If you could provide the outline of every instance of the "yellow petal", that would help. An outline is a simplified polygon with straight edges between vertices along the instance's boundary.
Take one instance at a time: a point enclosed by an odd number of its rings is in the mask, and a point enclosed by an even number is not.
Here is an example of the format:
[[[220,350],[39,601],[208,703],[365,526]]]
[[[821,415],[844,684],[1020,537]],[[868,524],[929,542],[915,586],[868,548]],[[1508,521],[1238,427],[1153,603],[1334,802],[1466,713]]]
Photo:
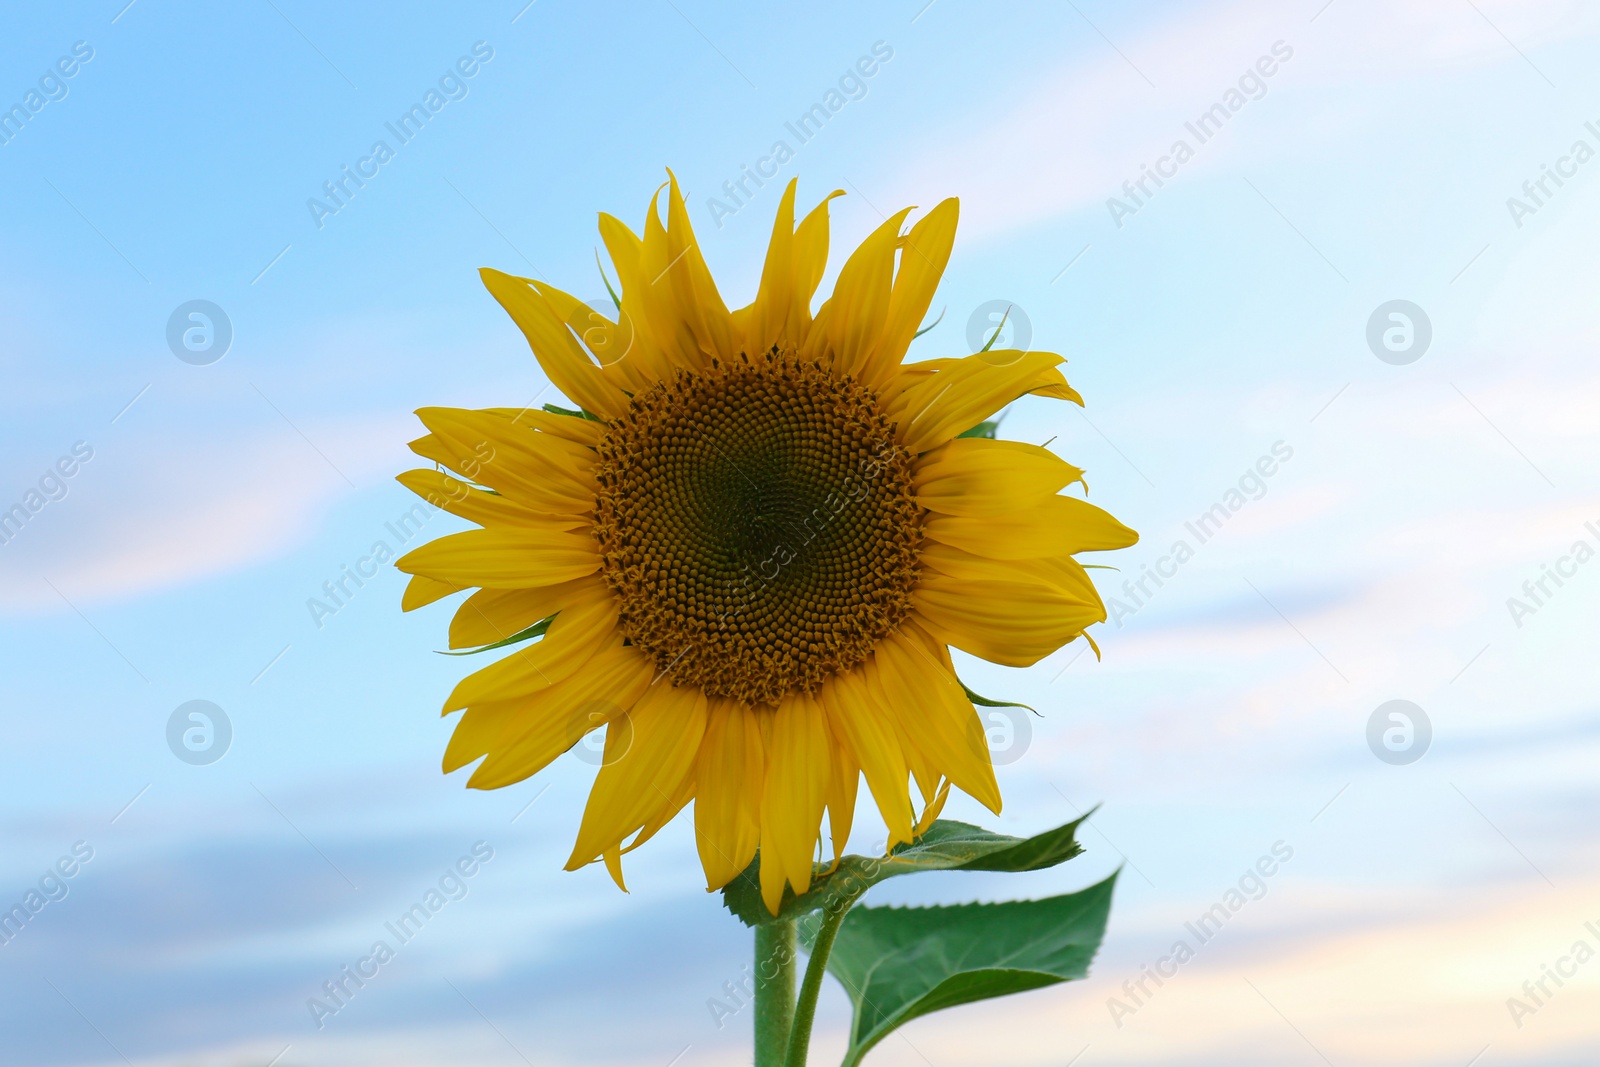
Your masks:
[[[645,297],[648,280],[642,268],[643,241],[623,223],[610,214],[600,213],[599,229],[609,255],[618,274],[620,314],[628,319],[633,332],[633,347],[628,358],[640,367],[645,379],[659,380],[670,376],[672,367],[651,329]]]
[[[899,704],[906,696],[893,688],[897,683],[885,675],[882,658],[875,655],[860,665],[855,672],[865,684],[871,702],[891,723],[898,749],[911,776],[926,805],[935,795],[942,777],[916,741],[915,733],[921,727],[915,717],[903,714]],[[912,827],[915,820],[908,817],[914,813],[907,789],[906,796],[906,826]],[[904,839],[908,841],[914,839],[914,827]],[[900,838],[891,831],[890,845]]]
[[[592,362],[546,299],[533,289],[529,280],[482,267],[480,275],[486,287],[522,330],[542,368],[556,388],[583,409],[610,419],[621,413],[626,405],[626,395],[606,381],[599,368]]]
[[[1016,350],[992,350],[987,353],[976,353],[972,356],[923,360],[913,364],[903,364],[895,375],[895,380],[885,388],[885,394],[895,398],[906,385],[921,381],[922,377],[961,367],[980,355],[985,363],[995,366],[1009,366],[1026,353]],[[1069,386],[1054,364],[1047,364],[1039,367],[1023,384],[1028,386],[1023,392],[1069,400],[1082,406],[1082,397]]]
[[[668,247],[672,265],[667,275],[677,296],[679,306],[699,340],[702,351],[725,358],[734,356],[740,346],[732,335],[729,313],[702,253],[692,227],[686,203],[673,173],[669,168]]]
[[[468,781],[470,787],[485,789],[501,787],[531,776],[582,739],[584,735],[628,711],[649,685],[654,672],[653,663],[636,648],[618,643],[596,653],[582,669],[521,701],[520,713],[511,718],[486,759]]]
[[[679,306],[676,291],[668,275],[678,264],[673,261],[667,228],[659,218],[659,189],[649,204],[641,249],[640,266],[643,281],[640,292],[642,309],[650,333],[662,349],[664,360],[669,366],[698,370],[707,364],[707,357],[690,323]]]
[[[1088,600],[1041,581],[1014,582],[960,579],[927,570],[912,595],[914,608],[941,640],[981,658],[1009,666],[1027,667],[1056,651],[1090,625],[1106,620],[1106,612],[1097,595]]]
[[[793,248],[794,260],[792,303],[783,343],[797,350],[805,340],[812,325],[811,302],[825,271],[829,248],[829,200],[845,194],[836,189],[821,201],[801,222],[795,231]]]
[[[625,717],[609,723],[604,761],[591,790],[567,869],[583,866],[642,827],[680,792],[683,783],[692,771],[706,729],[707,699],[699,688],[676,688],[662,680],[648,689]]]
[[[1002,560],[979,555],[932,539],[925,541],[919,553],[919,564],[950,577],[969,580],[1023,583],[1043,582],[1085,601],[1098,602],[1099,595],[1083,566],[1070,556],[1060,556]]]
[[[1067,384],[1056,368],[1064,359],[1055,353],[993,350],[948,362],[934,374],[924,374],[887,403],[887,413],[897,422],[902,444],[915,453],[924,452],[977,425],[1006,404],[1027,393],[1055,391],[1056,396]]]
[[[1041,447],[1023,442],[959,437],[925,454],[915,465],[915,486],[918,502],[925,508],[949,515],[988,517],[1002,515],[1056,494],[1070,483],[1082,480],[1083,472]]]
[[[910,230],[903,243],[887,316],[877,344],[863,366],[860,377],[868,387],[876,389],[882,384],[890,370],[901,362],[927,313],[950,256],[956,231],[959,209],[956,198],[949,198],[939,204]]]
[[[1016,559],[1119,549],[1137,543],[1138,534],[1100,508],[1074,496],[1050,496],[1032,506],[985,518],[931,514],[924,524],[927,537],[991,558]]]
[[[592,512],[598,485],[593,474],[598,454],[585,446],[517,424],[497,414],[453,408],[421,408],[416,413],[440,443],[452,452],[451,467],[473,481],[503,492],[536,511],[549,514],[576,515]]]
[[[832,744],[831,770],[827,791],[827,812],[834,857],[830,870],[836,869],[843,856],[850,835],[861,774],[861,768],[845,745],[834,735],[831,740]]]
[[[793,302],[794,278],[794,203],[797,181],[791,178],[781,199],[774,221],[770,242],[756,299],[749,308],[744,327],[745,351],[753,355],[767,352],[782,339]]]
[[[802,358],[819,359],[831,350],[836,374],[859,377],[868,356],[878,343],[888,315],[900,226],[909,212],[908,207],[893,215],[872,232],[852,254],[842,267],[829,302],[829,315],[824,330],[814,330],[802,352]]]
[[[511,497],[482,490],[437,470],[415,469],[398,475],[396,480],[435,507],[482,525],[503,524],[542,527],[552,530],[569,531],[590,527],[593,519],[575,514],[559,516],[527,507]]]
[[[626,893],[628,891],[624,881],[620,858],[620,847],[613,847],[605,852],[604,860],[607,871],[619,889]]]
[[[798,895],[809,888],[832,767],[832,741],[825,724],[824,713],[814,697],[801,691],[785,696],[771,716],[771,741],[766,751],[766,766],[761,810],[760,879],[763,899],[769,911],[776,915],[787,881]]]
[[[746,868],[754,856],[760,839],[760,801],[763,787],[764,755],[757,713],[728,700],[716,699],[709,701],[707,726],[696,768],[695,826],[698,849],[709,890],[719,889]]]
[[[428,434],[409,442],[408,446],[413,452],[422,457],[451,470],[462,473],[457,466],[458,458],[455,449],[433,434]]]
[[[567,532],[547,532],[526,526],[463,531],[440,538],[416,549],[397,560],[395,566],[405,573],[426,575],[437,580],[468,586],[505,589],[552,585],[593,574],[601,565],[594,538]]]
[[[922,814],[919,819],[915,828],[915,834],[919,837],[928,830],[937,819],[948,799],[951,783],[947,780],[941,780],[931,799],[927,800]]]
[[[403,594],[401,603],[402,611],[410,611],[434,602],[468,587],[419,575],[415,575],[410,578]]]
[[[721,298],[694,235],[675,177],[669,171],[668,220],[664,227],[659,218],[659,192],[652,199],[647,217],[640,262],[644,280],[643,304],[651,332],[672,364],[691,369],[703,368],[712,357],[730,358],[738,352],[731,316]]]
[[[529,704],[526,698],[478,704],[465,710],[447,746],[443,761],[443,771],[448,774],[486,755],[498,745],[512,723],[528,714]],[[587,663],[599,646],[577,648],[572,663],[562,663],[558,673],[562,677],[570,677]]]
[[[592,449],[598,444],[605,432],[605,424],[596,420],[548,412],[534,408],[530,405],[522,408],[489,408],[481,410],[507,419],[518,427],[525,427]]]
[[[927,815],[935,802],[947,787],[947,780],[934,770],[931,762],[912,737],[901,730],[901,742],[912,777],[922,800],[922,814],[914,821],[912,833],[914,838],[921,835],[924,825],[928,822]]]
[[[958,787],[998,814],[1001,801],[982,724],[941,647],[908,619],[899,630],[880,642],[875,653],[887,689],[904,696],[894,705],[903,729],[936,769]]]
[[[578,579],[550,586],[510,590],[490,589],[479,590],[462,602],[452,619],[449,631],[449,646],[452,650],[491,644],[514,635],[585,597],[590,590],[603,582],[597,575]]]
[[[893,714],[873,695],[864,674],[876,669],[871,659],[855,670],[836,675],[823,686],[819,695],[833,733],[860,766],[890,835],[889,844],[912,841],[908,779],[908,770],[896,732]]]
[[[488,753],[503,734],[508,724],[525,711],[525,702],[518,701],[468,708],[457,722],[442,759],[442,773],[449,774],[479,759]]]
[[[622,851],[629,852],[645,843],[675,818],[680,811],[692,800],[695,794],[695,778],[692,766],[690,772],[686,775],[677,792],[665,800],[649,818],[643,827],[635,837]]]
[[[625,223],[608,213],[600,212],[598,227],[609,256],[619,274],[619,282],[623,283],[622,302],[627,303],[626,283],[638,280],[642,255],[643,241]]]
[[[469,706],[512,699],[544,689],[570,675],[607,643],[618,622],[618,602],[601,583],[593,583],[579,598],[556,615],[544,637],[516,647],[513,652],[460,680],[442,707],[445,714]]]
[[[530,281],[532,287],[547,300],[554,311],[571,330],[601,369],[603,376],[615,387],[630,392],[639,392],[655,380],[640,366],[629,359],[634,346],[636,331],[630,316],[618,311],[616,321],[568,293],[538,281]]]

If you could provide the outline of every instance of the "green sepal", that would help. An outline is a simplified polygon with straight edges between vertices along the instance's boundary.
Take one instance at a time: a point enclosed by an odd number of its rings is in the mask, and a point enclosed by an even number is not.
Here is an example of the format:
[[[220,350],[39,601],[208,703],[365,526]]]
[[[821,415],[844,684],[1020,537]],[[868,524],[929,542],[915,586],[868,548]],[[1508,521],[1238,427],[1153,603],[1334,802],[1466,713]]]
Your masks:
[[[897,845],[887,857],[845,856],[831,873],[817,875],[806,893],[797,896],[787,887],[777,917],[769,913],[762,899],[759,881],[759,857],[722,889],[723,903],[733,915],[752,928],[779,919],[793,919],[819,909],[845,906],[872,886],[890,877],[921,872],[957,870],[1007,872],[1033,871],[1055,866],[1083,852],[1075,832],[1092,811],[1076,820],[1027,839],[999,834],[957,820],[938,820],[914,843]]]
[[[1018,707],[1039,714],[1034,707],[1018,702],[997,701],[981,696],[962,683],[962,687],[969,701],[976,705],[987,707]]]
[[[542,404],[542,410],[549,413],[585,419],[591,421],[599,422],[603,421],[588,411],[567,409],[551,403]]]
[[[960,438],[979,438],[992,440],[997,439],[998,430],[1010,409],[1006,408],[997,418],[985,421],[957,435]]]
[[[620,312],[621,309],[620,298],[613,287],[606,273],[596,247],[595,252],[596,264],[606,289],[616,308]]]
[[[989,339],[977,354],[981,354],[990,351],[1000,335],[1009,316],[1012,306],[1008,305],[1001,322],[997,326]]]
[[[913,340],[932,330],[941,322],[948,308],[943,308],[934,322],[918,330],[914,333]]]
[[[854,1007],[849,1047],[840,1067],[854,1067],[876,1043],[906,1022],[940,1009],[1084,978],[1104,938],[1116,873],[1083,891],[1038,900],[932,907],[858,907],[845,916],[827,961],[827,970],[842,983]],[[810,949],[807,924],[801,924],[801,938]]]
[[[527,641],[544,635],[555,616],[553,615],[515,634],[496,642],[472,649],[462,650],[440,651],[439,654],[455,656],[472,655]]]

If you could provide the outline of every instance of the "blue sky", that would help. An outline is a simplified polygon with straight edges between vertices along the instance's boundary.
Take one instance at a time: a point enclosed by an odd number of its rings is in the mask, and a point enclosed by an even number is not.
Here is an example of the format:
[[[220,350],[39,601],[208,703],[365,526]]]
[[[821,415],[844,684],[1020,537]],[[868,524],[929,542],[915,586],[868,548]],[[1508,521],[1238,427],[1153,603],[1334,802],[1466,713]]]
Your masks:
[[[1506,1002],[1600,925],[1594,778],[1600,563],[1577,563],[1520,618],[1506,602],[1598,533],[1600,194],[1600,132],[1600,15],[1577,0],[1282,3],[731,5],[705,3],[320,6],[289,0],[228,5],[114,0],[0,14],[0,108],[42,101],[0,147],[7,239],[0,251],[0,507],[54,495],[0,550],[6,740],[0,751],[0,899],[16,901],[80,841],[94,854],[0,954],[0,1022],[15,1062],[31,1064],[640,1064],[746,1063],[747,1017],[718,1028],[706,1006],[746,964],[748,935],[701,892],[691,833],[678,824],[632,858],[628,897],[595,870],[561,873],[593,767],[576,752],[521,786],[480,794],[437,772],[449,725],[434,713],[463,665],[443,656],[446,608],[399,613],[400,576],[385,568],[318,627],[305,602],[368,554],[412,501],[398,484],[419,405],[523,405],[549,384],[475,273],[488,265],[598,297],[596,211],[638,224],[668,165],[681,177],[707,258],[731,304],[752,294],[781,181],[798,175],[803,203],[834,190],[834,260],[895,209],[962,197],[962,231],[918,357],[964,353],[972,317],[996,300],[1021,309],[1037,347],[1061,352],[1088,408],[1019,402],[1003,427],[1086,468],[1093,498],[1144,534],[1101,581],[1130,611],[1101,631],[1102,663],[1072,647],[1025,671],[960,662],[972,687],[1039,706],[1028,749],[1001,769],[1005,831],[1036,832],[1099,802],[1082,860],[1026,878],[940,875],[884,886],[882,901],[993,899],[1077,889],[1125,863],[1107,942],[1090,980],[923,1019],[872,1054],[879,1064],[1285,1064],[1578,1064],[1600,1039],[1600,961],[1579,969],[1533,1014],[1514,1020]],[[494,852],[454,900],[321,1030],[305,1005],[479,841]],[[1111,1000],[1278,841],[1294,856],[1179,976],[1120,1018]],[[198,298],[222,307],[234,333],[225,357],[204,366],[176,359],[165,338],[173,310]],[[1420,761],[1393,767],[1367,748],[1368,718],[1392,698],[1424,708],[1434,737]],[[167,749],[168,717],[196,698],[224,708],[233,738],[221,761],[194,767]],[[1423,308],[1433,340],[1418,360],[1393,366],[1367,347],[1368,317],[1392,299]],[[1185,531],[1277,446],[1292,453],[1204,545]],[[877,47],[876,70],[805,144],[787,130]],[[380,139],[394,152],[332,216],[306,206]],[[732,215],[709,202],[782,139],[794,155]],[[404,145],[385,128],[433,89],[452,98]],[[1150,595],[1121,592],[1183,539],[1195,552]],[[819,1063],[842,1048],[847,1004],[830,989],[817,1039]],[[1237,88],[1241,104],[1203,145],[1186,127]],[[1124,212],[1146,164],[1172,174]],[[876,828],[864,811],[853,844],[870,849]],[[1195,151],[1180,165],[1159,164],[1181,138]]]

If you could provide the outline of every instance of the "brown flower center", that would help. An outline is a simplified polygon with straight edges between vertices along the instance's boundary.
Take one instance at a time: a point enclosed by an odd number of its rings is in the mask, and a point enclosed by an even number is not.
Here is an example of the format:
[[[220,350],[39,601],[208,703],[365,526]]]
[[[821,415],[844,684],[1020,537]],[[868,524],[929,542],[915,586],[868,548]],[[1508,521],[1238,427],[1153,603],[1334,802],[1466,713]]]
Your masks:
[[[922,535],[922,513],[913,496],[910,453],[893,441],[893,425],[878,410],[874,392],[818,366],[774,353],[680,374],[634,397],[626,414],[611,422],[599,446],[596,534],[603,555],[603,575],[621,602],[621,626],[632,643],[651,655],[676,685],[699,685],[709,694],[771,705],[792,690],[815,691],[831,674],[855,667],[909,613]]]

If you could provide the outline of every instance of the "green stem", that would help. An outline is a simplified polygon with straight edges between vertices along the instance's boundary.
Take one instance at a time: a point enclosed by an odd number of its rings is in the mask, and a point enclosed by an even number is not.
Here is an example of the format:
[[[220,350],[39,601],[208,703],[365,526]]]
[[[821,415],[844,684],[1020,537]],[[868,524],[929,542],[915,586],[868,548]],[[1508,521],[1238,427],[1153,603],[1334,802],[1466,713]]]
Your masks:
[[[843,921],[859,894],[839,899],[833,907],[823,908],[820,924],[813,942],[794,1015],[784,1067],[805,1067],[817,1001],[831,949]]]
[[[796,933],[793,920],[778,920],[757,926],[755,930],[755,1067],[783,1067],[785,1050],[789,1043],[795,1008]]]

